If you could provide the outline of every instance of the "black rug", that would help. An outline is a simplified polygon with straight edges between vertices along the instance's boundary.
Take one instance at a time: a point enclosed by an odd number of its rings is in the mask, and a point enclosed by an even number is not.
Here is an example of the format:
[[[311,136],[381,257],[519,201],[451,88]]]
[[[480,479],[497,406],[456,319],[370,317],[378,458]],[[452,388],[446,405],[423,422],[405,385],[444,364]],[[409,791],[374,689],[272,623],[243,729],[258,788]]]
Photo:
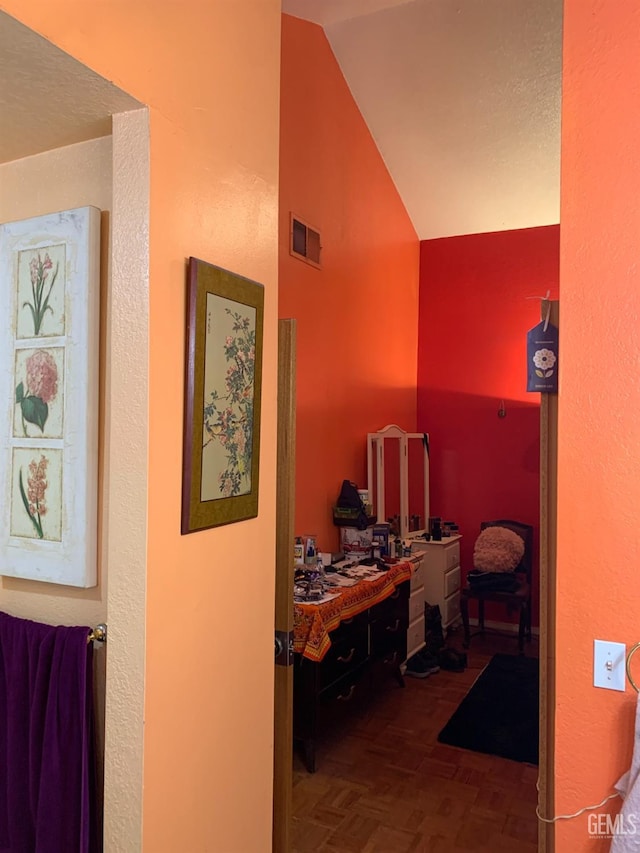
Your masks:
[[[500,654],[496,654],[482,673],[438,736],[439,742],[470,750],[537,765],[538,757],[539,734],[538,729],[539,663],[537,658]]]

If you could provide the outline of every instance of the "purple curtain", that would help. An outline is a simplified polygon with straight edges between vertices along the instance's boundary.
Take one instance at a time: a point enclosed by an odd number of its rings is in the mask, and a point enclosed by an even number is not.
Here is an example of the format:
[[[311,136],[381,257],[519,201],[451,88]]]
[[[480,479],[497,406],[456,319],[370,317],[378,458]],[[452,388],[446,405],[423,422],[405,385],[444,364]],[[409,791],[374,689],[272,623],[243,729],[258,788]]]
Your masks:
[[[16,618],[0,612],[0,852],[5,853],[95,853],[99,847],[95,818],[92,686],[92,644],[87,643],[88,627],[56,627]]]

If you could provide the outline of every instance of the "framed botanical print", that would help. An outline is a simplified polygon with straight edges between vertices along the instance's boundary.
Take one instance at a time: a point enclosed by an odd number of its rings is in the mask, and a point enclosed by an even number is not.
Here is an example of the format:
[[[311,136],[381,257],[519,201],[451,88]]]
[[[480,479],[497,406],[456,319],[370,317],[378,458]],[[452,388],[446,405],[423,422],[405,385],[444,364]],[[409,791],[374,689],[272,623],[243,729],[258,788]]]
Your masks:
[[[95,586],[97,580],[98,379],[99,337],[99,257],[100,211],[91,206],[0,225],[0,364],[0,495],[0,574],[80,587]]]
[[[185,534],[258,516],[259,459],[264,299],[264,286],[239,275],[191,257],[188,263],[187,353],[186,359],[182,502],[181,532]]]

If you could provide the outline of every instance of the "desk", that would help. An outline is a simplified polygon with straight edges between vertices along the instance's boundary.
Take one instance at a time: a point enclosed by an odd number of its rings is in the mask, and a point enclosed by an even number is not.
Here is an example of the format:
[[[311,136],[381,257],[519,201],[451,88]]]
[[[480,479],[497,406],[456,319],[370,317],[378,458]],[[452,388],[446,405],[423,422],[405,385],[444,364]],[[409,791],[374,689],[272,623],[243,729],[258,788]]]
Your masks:
[[[412,564],[408,562],[396,563],[382,576],[373,580],[363,580],[354,586],[343,590],[337,598],[320,604],[295,604],[294,612],[294,737],[303,744],[305,765],[310,772],[314,772],[316,735],[321,708],[342,706],[367,689],[367,673],[370,686],[376,675],[392,674],[400,686],[404,687],[400,666],[406,658],[409,617],[409,598]]]
[[[367,610],[392,595],[397,586],[410,579],[412,572],[412,565],[408,562],[399,562],[391,566],[386,573],[371,581],[363,580],[353,586],[342,589],[338,597],[319,605],[296,603],[294,607],[294,652],[318,664],[323,660],[331,644],[329,634],[343,622]]]

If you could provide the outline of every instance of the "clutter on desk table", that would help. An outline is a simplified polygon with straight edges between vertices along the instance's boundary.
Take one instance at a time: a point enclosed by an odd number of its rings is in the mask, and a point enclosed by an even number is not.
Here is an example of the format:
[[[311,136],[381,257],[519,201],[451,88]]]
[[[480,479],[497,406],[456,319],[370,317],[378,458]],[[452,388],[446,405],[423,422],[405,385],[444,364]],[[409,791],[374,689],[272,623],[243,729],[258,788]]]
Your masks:
[[[296,567],[294,578],[294,600],[298,603],[320,604],[340,594],[339,590],[353,586],[364,580],[373,581],[385,574],[395,560],[389,557],[386,562],[381,559],[348,557],[331,565],[329,572],[325,570],[320,557],[315,566],[302,566]]]
[[[294,573],[294,600],[300,602],[319,602],[323,599],[326,589],[326,578],[322,559],[318,556],[314,564],[305,564],[296,566]]]
[[[295,603],[304,604],[310,604],[319,605],[338,597],[340,593],[336,592],[325,591],[319,588],[315,588],[311,590],[304,586],[294,585],[294,599]]]

